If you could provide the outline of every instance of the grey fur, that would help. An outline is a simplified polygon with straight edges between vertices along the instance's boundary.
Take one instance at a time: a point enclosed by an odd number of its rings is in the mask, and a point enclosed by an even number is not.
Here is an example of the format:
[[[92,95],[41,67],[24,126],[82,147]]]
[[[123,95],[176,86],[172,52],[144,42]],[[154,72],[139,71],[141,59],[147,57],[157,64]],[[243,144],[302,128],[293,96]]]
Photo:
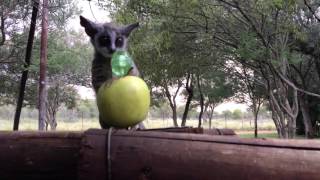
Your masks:
[[[92,70],[91,68],[92,76],[92,85],[95,93],[97,93],[101,85],[105,82],[112,79],[111,59],[113,52],[120,50],[127,50],[128,38],[132,30],[133,30],[140,25],[136,23],[125,26],[118,26],[114,24],[110,23],[95,23],[81,16],[80,17],[80,23],[85,29],[85,31],[90,38],[90,40],[93,46],[95,51],[94,56],[92,63]],[[135,64],[128,74],[135,76],[140,76],[139,70],[137,68]],[[100,117],[100,123],[103,128],[109,128],[104,124],[103,124]],[[119,45],[119,41],[122,42],[120,47]],[[122,38],[122,41],[118,40]],[[118,41],[118,46],[116,45]]]

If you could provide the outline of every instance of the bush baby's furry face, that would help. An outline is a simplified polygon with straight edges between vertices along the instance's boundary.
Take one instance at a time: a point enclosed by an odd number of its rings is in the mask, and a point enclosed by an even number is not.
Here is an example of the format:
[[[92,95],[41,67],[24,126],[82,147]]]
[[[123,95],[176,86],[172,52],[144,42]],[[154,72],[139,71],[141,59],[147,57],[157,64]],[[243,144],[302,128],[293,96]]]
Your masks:
[[[110,23],[95,23],[87,19],[82,16],[80,16],[80,23],[85,29],[85,31],[90,38],[91,42],[95,49],[95,52],[98,53],[107,58],[111,58],[112,54],[116,51],[122,50],[126,50],[127,46],[128,38],[132,30],[133,30],[139,26],[139,23],[136,23],[124,26],[118,26],[114,24]]]

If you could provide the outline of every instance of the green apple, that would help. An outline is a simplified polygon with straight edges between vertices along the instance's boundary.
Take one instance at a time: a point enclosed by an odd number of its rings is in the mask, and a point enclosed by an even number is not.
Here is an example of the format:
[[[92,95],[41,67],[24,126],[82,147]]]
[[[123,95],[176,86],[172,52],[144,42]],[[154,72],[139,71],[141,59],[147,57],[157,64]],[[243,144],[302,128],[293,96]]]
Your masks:
[[[148,113],[149,108],[150,104],[150,92],[148,87],[144,81],[140,78],[135,76],[126,76],[119,79],[114,80],[111,82],[107,82],[102,85],[99,90],[97,94],[97,103],[100,115],[105,124],[117,128],[126,128],[137,124],[145,119]]]

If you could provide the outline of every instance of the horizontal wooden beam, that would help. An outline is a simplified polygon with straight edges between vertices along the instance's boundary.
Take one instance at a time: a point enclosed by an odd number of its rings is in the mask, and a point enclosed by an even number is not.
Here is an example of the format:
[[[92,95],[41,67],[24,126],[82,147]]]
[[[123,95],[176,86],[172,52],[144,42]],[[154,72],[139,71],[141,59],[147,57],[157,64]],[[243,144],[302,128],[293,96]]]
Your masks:
[[[0,179],[3,180],[27,179],[38,180],[55,180],[60,179],[77,180],[77,168],[81,144],[83,133],[77,132],[22,132],[16,131],[14,132],[0,132]]]
[[[182,133],[188,133],[199,134],[203,134],[204,132],[203,128],[184,127],[171,127],[167,128],[163,128],[147,129],[142,129],[138,131],[150,131],[165,132]]]
[[[235,137],[216,136],[193,134],[170,133],[160,132],[127,131],[119,130],[111,132],[110,161],[105,161],[108,159],[106,147],[107,139],[107,131],[95,130],[90,130],[85,132],[82,150],[83,154],[79,165],[79,175],[80,179],[106,179],[110,172],[113,180],[128,179],[176,180],[177,179],[205,180],[220,179],[319,179],[320,157],[320,142],[316,141],[300,140],[281,140],[259,139],[243,139]]]
[[[320,142],[313,140],[287,140],[265,139],[242,139],[237,137],[215,136],[210,135],[143,131],[111,130],[110,145],[108,147],[108,130],[91,129],[83,133],[79,132],[0,132],[0,179],[37,179],[41,180],[62,179],[81,179],[106,179],[111,174],[112,180],[133,179],[150,179],[154,180],[163,179],[169,180],[178,179],[199,179],[203,180],[222,179],[319,179],[318,172],[320,168]],[[110,148],[110,160],[108,160],[108,148]]]
[[[183,133],[201,134],[216,135],[230,136],[234,136],[237,134],[231,129],[220,129],[216,128],[210,129],[199,128],[187,127],[171,127],[167,128],[163,128],[149,129],[143,129],[138,131],[149,131],[166,132]]]

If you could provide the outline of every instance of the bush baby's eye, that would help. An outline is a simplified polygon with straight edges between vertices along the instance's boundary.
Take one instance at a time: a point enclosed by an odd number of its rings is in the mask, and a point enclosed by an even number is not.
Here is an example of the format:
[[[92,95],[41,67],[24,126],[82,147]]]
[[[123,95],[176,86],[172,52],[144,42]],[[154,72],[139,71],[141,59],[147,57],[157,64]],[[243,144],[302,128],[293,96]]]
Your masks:
[[[123,38],[121,37],[117,37],[115,44],[117,48],[118,47],[119,48],[123,46]]]
[[[111,43],[110,37],[106,36],[101,36],[99,39],[99,43],[102,47],[103,46],[109,47]]]

